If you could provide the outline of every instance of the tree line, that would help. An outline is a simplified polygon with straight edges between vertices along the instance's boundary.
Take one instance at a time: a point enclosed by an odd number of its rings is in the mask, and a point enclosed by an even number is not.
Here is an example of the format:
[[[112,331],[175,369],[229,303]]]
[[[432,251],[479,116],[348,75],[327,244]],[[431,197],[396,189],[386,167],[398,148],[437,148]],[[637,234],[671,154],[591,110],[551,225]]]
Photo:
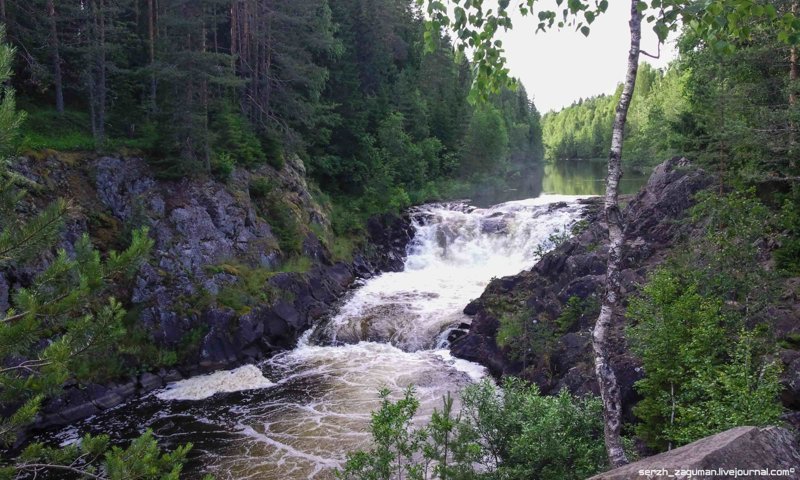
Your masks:
[[[679,57],[667,68],[658,70],[645,63],[640,69],[625,133],[627,164],[637,166],[651,166],[673,155],[685,155],[730,176],[740,174],[752,176],[769,175],[790,176],[796,174],[798,152],[796,127],[800,113],[797,103],[797,49],[779,40],[767,23],[752,23],[750,37],[733,51],[723,52],[707,47],[704,40],[688,29],[678,38]],[[586,159],[603,157],[609,143],[614,110],[620,94],[620,88],[615,93],[581,100],[560,111],[544,114],[542,124],[547,159]],[[773,2],[779,14],[788,14],[793,9],[791,1]]]
[[[14,81],[22,108],[30,113],[25,129],[29,148],[79,149],[129,147],[143,149],[161,176],[172,177],[212,173],[224,178],[236,165],[252,167],[266,162],[280,168],[286,155],[300,155],[312,177],[328,194],[370,199],[362,203],[375,209],[407,204],[414,190],[435,190],[429,183],[481,173],[508,171],[513,165],[527,165],[542,159],[540,116],[524,89],[499,91],[488,103],[474,108],[467,100],[473,75],[470,63],[457,57],[449,38],[439,35],[428,52],[423,42],[424,20],[419,10],[407,2],[387,0],[97,0],[2,0],[1,20],[8,25],[8,38],[18,50]]]

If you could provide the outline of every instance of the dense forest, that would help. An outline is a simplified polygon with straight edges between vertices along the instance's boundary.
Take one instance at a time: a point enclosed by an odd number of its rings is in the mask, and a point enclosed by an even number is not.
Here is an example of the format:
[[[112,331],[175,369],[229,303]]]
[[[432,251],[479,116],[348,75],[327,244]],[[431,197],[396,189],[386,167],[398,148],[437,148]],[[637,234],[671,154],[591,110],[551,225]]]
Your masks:
[[[731,175],[797,174],[792,168],[797,162],[796,132],[793,127],[800,113],[796,100],[796,87],[793,82],[797,75],[796,59],[790,62],[790,50],[763,27],[755,28],[752,38],[733,52],[726,53],[705,47],[703,40],[687,32],[678,39],[680,56],[664,70],[656,70],[645,62],[640,70],[628,118],[626,133],[625,162],[634,167],[649,167],[672,155],[684,155]],[[622,86],[613,94],[583,99],[560,111],[546,114],[543,118],[543,132],[547,159],[588,159],[605,157],[610,142],[612,121]]]
[[[14,84],[28,118],[23,127],[22,149],[52,148],[58,150],[131,148],[144,152],[164,178],[209,174],[226,177],[235,165],[281,164],[285,155],[300,155],[312,177],[329,196],[358,198],[353,210],[378,211],[437,196],[437,181],[519,169],[537,161],[543,156],[538,112],[524,90],[503,91],[482,107],[467,104],[471,70],[467,62],[456,62],[448,38],[440,38],[432,52],[424,52],[422,15],[408,3],[388,1],[265,0],[253,1],[206,0],[189,2],[177,0],[18,1],[4,0],[2,14],[11,43],[18,48]]]

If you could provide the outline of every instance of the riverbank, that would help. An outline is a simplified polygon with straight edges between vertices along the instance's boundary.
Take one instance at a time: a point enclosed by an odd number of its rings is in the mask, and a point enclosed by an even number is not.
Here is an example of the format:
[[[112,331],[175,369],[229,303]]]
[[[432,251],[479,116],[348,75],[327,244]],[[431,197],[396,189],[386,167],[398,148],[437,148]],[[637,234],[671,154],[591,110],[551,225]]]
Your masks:
[[[14,167],[35,186],[27,208],[34,211],[59,197],[71,202],[71,210],[58,247],[73,253],[75,242],[85,231],[103,255],[125,247],[129,233],[139,227],[148,227],[154,246],[150,260],[140,269],[134,281],[114,293],[128,311],[125,322],[128,332],[114,365],[80,382],[69,380],[62,394],[45,403],[29,429],[31,433],[73,423],[160,388],[166,383],[212,371],[257,362],[295,345],[299,336],[332,308],[357,279],[402,268],[406,245],[413,234],[408,219],[389,214],[370,218],[365,228],[365,242],[353,251],[339,252],[334,248],[328,215],[306,182],[303,164],[296,157],[278,170],[267,165],[253,171],[236,170],[227,184],[211,179],[158,180],[142,159],[127,157],[79,158],[52,153],[42,158],[21,158]],[[0,310],[8,309],[9,293],[22,286],[53,260],[51,251],[41,256],[35,267],[24,269],[12,268],[0,272]]]

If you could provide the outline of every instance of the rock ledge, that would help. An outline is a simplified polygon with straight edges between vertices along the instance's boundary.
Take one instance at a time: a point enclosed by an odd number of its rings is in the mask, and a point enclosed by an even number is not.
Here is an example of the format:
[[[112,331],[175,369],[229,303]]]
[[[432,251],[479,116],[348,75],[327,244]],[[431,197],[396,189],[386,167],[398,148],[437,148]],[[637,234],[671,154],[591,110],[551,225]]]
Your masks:
[[[739,478],[761,479],[763,478],[800,479],[800,451],[797,440],[788,430],[778,427],[766,427],[762,428],[746,426],[734,428],[712,436],[704,438],[685,446],[594,476],[589,480],[660,479],[690,478],[695,480],[710,479],[717,480]],[[742,472],[750,470],[749,474]]]

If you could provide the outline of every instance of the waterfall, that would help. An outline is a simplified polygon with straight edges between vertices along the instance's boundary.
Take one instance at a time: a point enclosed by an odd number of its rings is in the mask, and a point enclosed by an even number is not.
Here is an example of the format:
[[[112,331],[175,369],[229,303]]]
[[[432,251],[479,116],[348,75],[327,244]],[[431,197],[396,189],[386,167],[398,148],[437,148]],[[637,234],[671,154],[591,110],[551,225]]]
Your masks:
[[[260,365],[252,365],[177,382],[151,396],[130,403],[63,431],[58,438],[65,443],[76,441],[84,432],[110,433],[115,440],[131,439],[149,427],[166,446],[189,442],[195,445],[186,473],[193,478],[209,472],[219,479],[256,479],[332,478],[332,469],[342,464],[348,451],[368,446],[370,413],[379,406],[377,393],[380,388],[389,388],[397,398],[407,386],[414,386],[420,405],[418,422],[424,422],[448,391],[456,395],[466,385],[486,375],[482,366],[452,357],[445,348],[448,331],[470,320],[461,312],[467,303],[480,295],[492,278],[514,274],[533,265],[544,250],[552,247],[551,235],[569,230],[583,209],[573,197],[549,195],[534,199],[510,202],[483,209],[458,202],[417,207],[412,215],[416,236],[409,246],[404,271],[371,277],[351,292],[331,319],[305,334],[295,349],[277,355]]]

